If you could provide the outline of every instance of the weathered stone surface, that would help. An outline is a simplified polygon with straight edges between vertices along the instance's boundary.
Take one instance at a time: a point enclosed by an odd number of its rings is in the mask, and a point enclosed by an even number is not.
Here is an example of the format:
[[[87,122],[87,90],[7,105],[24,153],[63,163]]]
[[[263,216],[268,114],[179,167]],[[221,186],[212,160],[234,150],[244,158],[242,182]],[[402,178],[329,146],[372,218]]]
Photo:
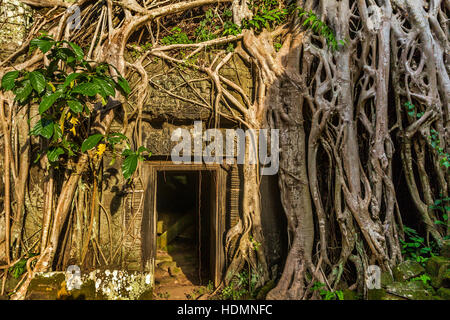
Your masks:
[[[58,297],[58,292],[62,289],[62,284],[65,280],[65,274],[62,272],[50,272],[46,273],[38,274],[32,279],[28,288],[26,299],[33,300],[56,300]]]
[[[18,284],[20,280],[20,277],[18,278],[17,279],[11,276],[8,276],[5,283],[5,292],[9,292],[13,291]]]
[[[431,283],[434,288],[438,288],[442,287],[446,288],[450,288],[450,269],[446,268],[440,268],[438,275],[434,276],[431,277],[432,280]]]
[[[97,294],[103,295],[107,300],[134,300],[139,298],[143,292],[151,288],[152,279],[152,275],[147,273],[132,272],[113,270],[114,271],[105,270],[104,272],[97,270],[91,273],[91,274],[95,281],[95,287]]]
[[[382,272],[381,275],[381,280],[380,278],[381,285],[382,287],[386,287],[388,285],[393,283],[394,282],[394,278],[393,277],[389,272]]]
[[[160,263],[159,262],[158,267],[165,271],[169,271],[169,268],[172,267],[176,267],[176,262],[172,261],[164,261]]]
[[[163,262],[166,261],[173,261],[173,260],[172,256],[168,255],[157,255],[156,259],[155,264],[158,265]]]
[[[412,281],[408,282],[395,282],[391,284],[386,287],[386,292],[390,294],[408,299],[415,300],[431,300],[434,294],[434,290],[432,288],[428,288],[420,281]]]
[[[356,292],[352,290],[346,289],[344,289],[343,292],[344,300],[358,300],[358,296]]]
[[[170,276],[175,277],[181,274],[181,268],[174,266],[172,266],[168,268]]]
[[[450,259],[448,259],[444,257],[438,256],[434,256],[436,257],[431,257],[427,262],[426,269],[427,273],[434,277],[439,276],[439,274],[450,267]]]
[[[383,289],[369,289],[368,292],[368,300],[384,300],[384,299],[386,296],[386,291]],[[345,300],[347,300],[346,298]]]
[[[437,290],[437,292],[438,296],[439,296],[446,300],[450,300],[450,289],[448,288],[441,288]]]
[[[153,289],[151,288],[145,291],[139,296],[138,300],[153,300]]]
[[[118,300],[135,300],[143,296],[149,298],[143,294],[147,291],[151,289],[152,279],[150,274],[136,272],[132,272],[113,270],[114,271],[106,270],[104,271],[96,270],[86,274],[82,274],[81,279],[81,285],[80,289],[68,290],[65,279],[65,272],[55,272],[41,273],[37,274],[30,284],[26,299],[34,300],[95,300],[99,299]]]
[[[70,291],[67,291],[67,296],[65,297],[59,297],[65,300],[94,300],[98,299],[95,288],[95,282],[90,279],[85,281],[81,285],[80,289],[74,289]]]
[[[418,276],[424,273],[426,271],[425,270],[418,262],[410,260],[408,260],[403,262],[396,266],[393,270],[393,275],[395,280],[398,281],[406,281]]]
[[[402,297],[392,294],[386,293],[386,294],[382,300],[392,300],[396,301],[403,300],[407,300],[406,298]]]

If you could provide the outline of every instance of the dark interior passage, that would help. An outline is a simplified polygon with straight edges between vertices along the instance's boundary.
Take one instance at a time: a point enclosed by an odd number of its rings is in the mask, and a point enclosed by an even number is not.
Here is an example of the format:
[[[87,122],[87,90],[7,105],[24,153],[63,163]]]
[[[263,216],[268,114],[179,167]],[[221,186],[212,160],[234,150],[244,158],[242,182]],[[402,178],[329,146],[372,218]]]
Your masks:
[[[191,283],[195,285],[206,285],[212,278],[211,268],[213,261],[213,243],[211,219],[215,201],[212,175],[211,171],[158,171],[156,200],[157,222],[157,246],[159,254],[168,254]]]

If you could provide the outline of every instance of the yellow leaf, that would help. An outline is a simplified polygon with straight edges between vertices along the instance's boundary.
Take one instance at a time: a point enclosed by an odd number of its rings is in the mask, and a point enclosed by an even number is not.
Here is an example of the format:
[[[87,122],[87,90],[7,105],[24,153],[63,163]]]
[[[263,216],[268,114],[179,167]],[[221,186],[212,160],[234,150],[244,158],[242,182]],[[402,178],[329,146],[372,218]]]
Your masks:
[[[56,90],[55,86],[50,82],[48,82],[48,83],[51,88],[54,93]]]

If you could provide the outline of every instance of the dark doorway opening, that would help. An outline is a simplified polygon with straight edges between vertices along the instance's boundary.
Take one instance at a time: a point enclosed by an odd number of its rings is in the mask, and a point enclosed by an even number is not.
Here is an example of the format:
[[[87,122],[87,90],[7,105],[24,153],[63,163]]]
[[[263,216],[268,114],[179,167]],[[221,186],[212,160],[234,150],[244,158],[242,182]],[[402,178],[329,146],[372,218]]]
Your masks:
[[[194,285],[207,285],[210,280],[214,281],[213,276],[214,256],[214,228],[212,223],[216,205],[214,172],[206,170],[186,171],[166,171],[162,170],[157,172],[156,204],[157,238],[157,263],[168,257],[173,261],[168,264],[176,270],[180,268],[185,277]],[[158,273],[154,279],[158,282]]]

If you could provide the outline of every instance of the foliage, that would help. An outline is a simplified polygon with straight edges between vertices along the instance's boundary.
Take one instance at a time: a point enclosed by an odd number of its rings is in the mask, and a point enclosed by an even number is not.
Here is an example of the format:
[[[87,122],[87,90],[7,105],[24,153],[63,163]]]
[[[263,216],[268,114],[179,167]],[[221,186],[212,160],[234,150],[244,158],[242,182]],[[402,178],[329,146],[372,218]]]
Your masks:
[[[425,244],[425,239],[419,235],[417,231],[411,228],[404,226],[405,240],[399,239],[400,243],[402,246],[402,254],[406,260],[414,260],[424,265],[429,258],[436,255],[436,246],[432,244],[429,246]]]
[[[11,267],[9,268],[9,272],[11,272],[12,276],[16,279],[17,279],[28,270],[26,266],[29,259],[37,255],[38,254],[32,253],[28,255],[28,256],[21,259],[17,262]]]
[[[344,300],[344,296],[342,291],[340,290],[331,291],[326,289],[324,289],[325,285],[324,283],[319,282],[315,282],[313,286],[309,289],[312,291],[318,291],[323,300]]]
[[[258,251],[261,245],[261,243],[257,241],[256,241],[251,235],[249,239],[251,243],[254,250],[257,251]]]
[[[441,166],[446,168],[446,169],[450,168],[450,154],[446,153],[442,147],[440,147],[440,141],[438,132],[434,129],[431,129],[429,138],[431,147],[436,151],[439,157]],[[412,102],[408,101],[404,104],[406,110],[409,117],[416,118],[421,118],[424,114],[424,112],[418,112],[415,106]]]
[[[12,91],[17,102],[22,105],[33,103],[39,104],[39,119],[35,125],[30,131],[30,135],[39,136],[45,141],[44,147],[38,155],[36,162],[42,155],[46,155],[51,166],[58,167],[66,160],[76,157],[80,154],[97,147],[96,156],[101,156],[107,148],[114,150],[116,144],[127,139],[124,135],[117,133],[112,133],[106,136],[99,134],[89,135],[89,126],[91,114],[99,105],[106,105],[108,100],[115,97],[118,90],[126,97],[131,91],[127,80],[121,76],[115,67],[106,63],[96,63],[85,59],[83,50],[73,42],[63,41],[56,41],[46,35],[42,35],[30,43],[31,48],[38,48],[49,60],[48,66],[30,72],[26,70],[17,70],[6,73],[2,79],[1,86],[4,91]],[[140,148],[138,154],[130,151],[124,152],[126,166],[121,166],[124,175],[127,180],[136,169],[135,162],[142,159],[141,153],[148,150]],[[110,69],[114,69],[119,75],[115,78],[108,74]]]
[[[208,41],[216,38],[217,37],[215,33],[220,28],[215,22],[215,18],[219,17],[218,16],[215,12],[214,14],[211,8],[205,12],[205,19],[201,20],[195,32],[196,41],[199,42]],[[232,12],[228,10],[227,13],[228,15],[228,11]]]
[[[434,221],[435,224],[442,225],[446,227],[448,227],[449,222],[450,204],[450,197],[445,197],[447,198],[437,199],[435,200],[433,205],[430,206],[430,208],[436,211],[437,211],[439,217],[439,213],[442,217],[442,221],[438,219]]]
[[[303,19],[302,26],[313,31],[315,33],[325,38],[329,47],[334,51],[338,50],[339,44],[345,46],[347,40],[337,40],[334,32],[325,22],[321,21],[313,11],[308,12],[301,8],[296,8],[299,12],[299,17]]]
[[[427,274],[423,274],[417,277],[412,278],[411,281],[423,281],[421,282],[425,285],[427,285],[430,280],[431,280],[430,276],[427,275]]]
[[[259,281],[259,275],[257,272],[253,272],[249,273],[247,270],[243,270],[234,277],[233,281],[231,281],[229,285],[223,288],[221,292],[222,299],[227,300],[237,300],[242,299],[246,297],[254,297],[256,294],[256,286]]]
[[[211,40],[217,38],[217,34],[224,36],[236,36],[242,33],[243,30],[250,29],[256,32],[260,32],[264,29],[270,30],[286,22],[289,17],[296,12],[301,20],[302,25],[306,30],[310,30],[315,33],[325,38],[329,47],[334,51],[338,49],[340,45],[344,46],[347,40],[337,40],[334,32],[325,22],[321,21],[313,11],[306,11],[302,8],[291,5],[286,8],[280,8],[278,1],[274,0],[265,0],[259,1],[251,0],[249,3],[249,9],[253,11],[252,19],[243,19],[241,26],[234,23],[232,19],[232,13],[230,9],[225,9],[220,16],[211,9],[207,10],[203,19],[199,23],[194,33],[196,43]],[[177,26],[170,30],[170,35],[166,36],[161,39],[161,43],[165,45],[176,44],[184,44],[193,43],[189,36]],[[281,47],[281,43],[275,43],[275,48],[277,52]],[[227,51],[230,52],[231,48],[227,46]]]
[[[192,43],[192,42],[184,31],[183,33],[180,27],[175,27],[169,31],[171,34],[161,39],[161,43],[165,45],[178,44],[187,44]]]
[[[439,140],[437,131],[433,129],[430,130],[431,134],[429,138],[430,139],[430,143],[433,148],[437,152],[440,159],[440,164],[441,166],[446,168],[446,169],[450,168],[450,154],[446,153],[442,147],[440,147],[440,140]]]

